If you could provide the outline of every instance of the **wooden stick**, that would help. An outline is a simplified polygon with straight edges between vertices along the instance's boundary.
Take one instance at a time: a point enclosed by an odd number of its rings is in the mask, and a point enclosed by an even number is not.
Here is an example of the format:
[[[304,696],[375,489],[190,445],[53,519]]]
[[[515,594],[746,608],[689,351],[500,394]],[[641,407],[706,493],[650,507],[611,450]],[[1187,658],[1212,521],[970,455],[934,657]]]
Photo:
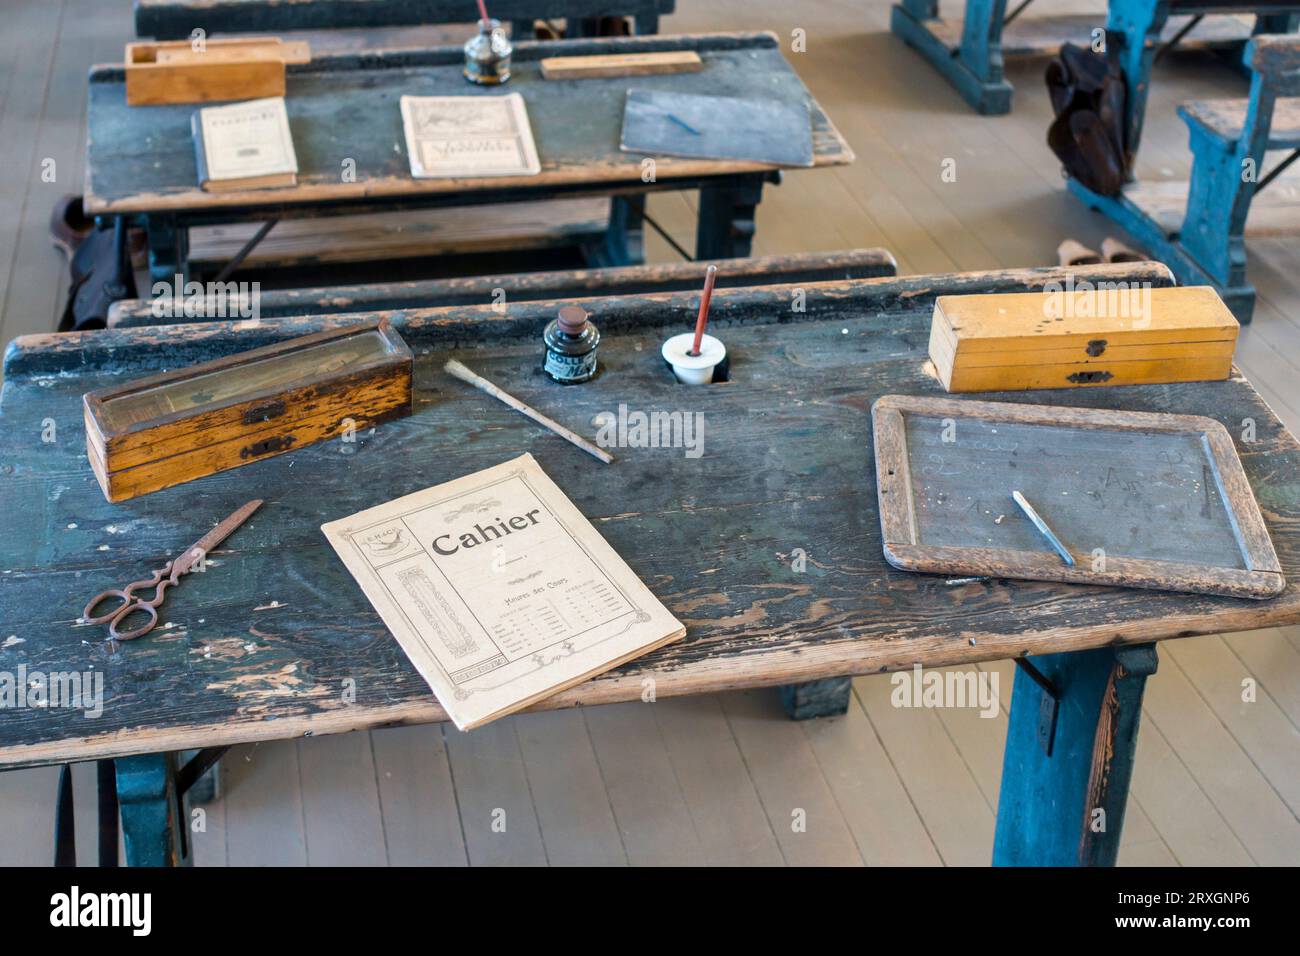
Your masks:
[[[706,278],[696,323],[692,348],[688,354],[692,356],[699,356],[702,340],[707,322],[717,269],[716,265],[709,265],[706,272]]]
[[[444,370],[455,377],[494,397],[607,464],[614,462],[614,456],[589,442],[574,432],[536,410],[503,390],[488,380],[478,375],[457,360],[449,360],[444,366]]]

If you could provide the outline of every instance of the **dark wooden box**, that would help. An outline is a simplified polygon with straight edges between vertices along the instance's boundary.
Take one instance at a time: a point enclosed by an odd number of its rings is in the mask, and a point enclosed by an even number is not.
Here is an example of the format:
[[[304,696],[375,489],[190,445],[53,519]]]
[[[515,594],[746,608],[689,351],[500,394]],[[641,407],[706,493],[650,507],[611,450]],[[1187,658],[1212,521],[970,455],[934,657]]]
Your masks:
[[[329,330],[88,393],[83,398],[89,460],[108,501],[121,501],[278,454],[410,413],[412,389],[412,353],[384,318],[341,329]]]

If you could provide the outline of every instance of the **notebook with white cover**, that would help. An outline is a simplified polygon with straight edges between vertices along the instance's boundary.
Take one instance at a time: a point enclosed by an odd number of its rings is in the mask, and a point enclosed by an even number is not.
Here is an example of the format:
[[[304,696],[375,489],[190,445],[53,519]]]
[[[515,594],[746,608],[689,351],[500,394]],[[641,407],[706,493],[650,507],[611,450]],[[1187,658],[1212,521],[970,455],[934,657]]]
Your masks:
[[[414,178],[474,178],[536,175],[541,170],[523,98],[517,93],[502,95],[443,96],[401,96],[400,103],[411,173]]]
[[[322,531],[455,724],[463,731],[503,716],[682,637],[686,631],[528,454],[321,526]]]
[[[204,190],[212,191],[276,187],[295,184],[298,167],[283,97],[272,97],[197,110],[192,116],[192,132],[195,143],[199,183]]]

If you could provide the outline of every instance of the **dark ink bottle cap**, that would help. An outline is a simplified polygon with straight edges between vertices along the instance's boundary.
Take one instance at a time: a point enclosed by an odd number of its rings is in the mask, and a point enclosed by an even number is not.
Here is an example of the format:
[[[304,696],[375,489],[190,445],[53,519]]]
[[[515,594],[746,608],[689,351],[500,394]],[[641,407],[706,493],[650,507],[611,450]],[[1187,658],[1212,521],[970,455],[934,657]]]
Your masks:
[[[545,357],[543,369],[554,380],[563,384],[575,384],[588,381],[595,376],[597,369],[596,351],[600,340],[599,331],[589,319],[588,313],[581,306],[572,305],[561,308],[556,319],[549,323],[544,332]]]

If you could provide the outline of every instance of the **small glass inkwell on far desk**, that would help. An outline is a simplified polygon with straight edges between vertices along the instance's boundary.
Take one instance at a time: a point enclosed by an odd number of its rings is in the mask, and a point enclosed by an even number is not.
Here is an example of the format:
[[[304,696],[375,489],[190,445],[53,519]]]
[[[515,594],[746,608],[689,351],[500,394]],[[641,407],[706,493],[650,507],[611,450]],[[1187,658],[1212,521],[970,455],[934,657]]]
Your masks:
[[[483,85],[501,85],[509,80],[513,48],[500,21],[489,17],[483,0],[478,1],[480,16],[478,23],[479,32],[464,44],[464,74],[468,81]]]

